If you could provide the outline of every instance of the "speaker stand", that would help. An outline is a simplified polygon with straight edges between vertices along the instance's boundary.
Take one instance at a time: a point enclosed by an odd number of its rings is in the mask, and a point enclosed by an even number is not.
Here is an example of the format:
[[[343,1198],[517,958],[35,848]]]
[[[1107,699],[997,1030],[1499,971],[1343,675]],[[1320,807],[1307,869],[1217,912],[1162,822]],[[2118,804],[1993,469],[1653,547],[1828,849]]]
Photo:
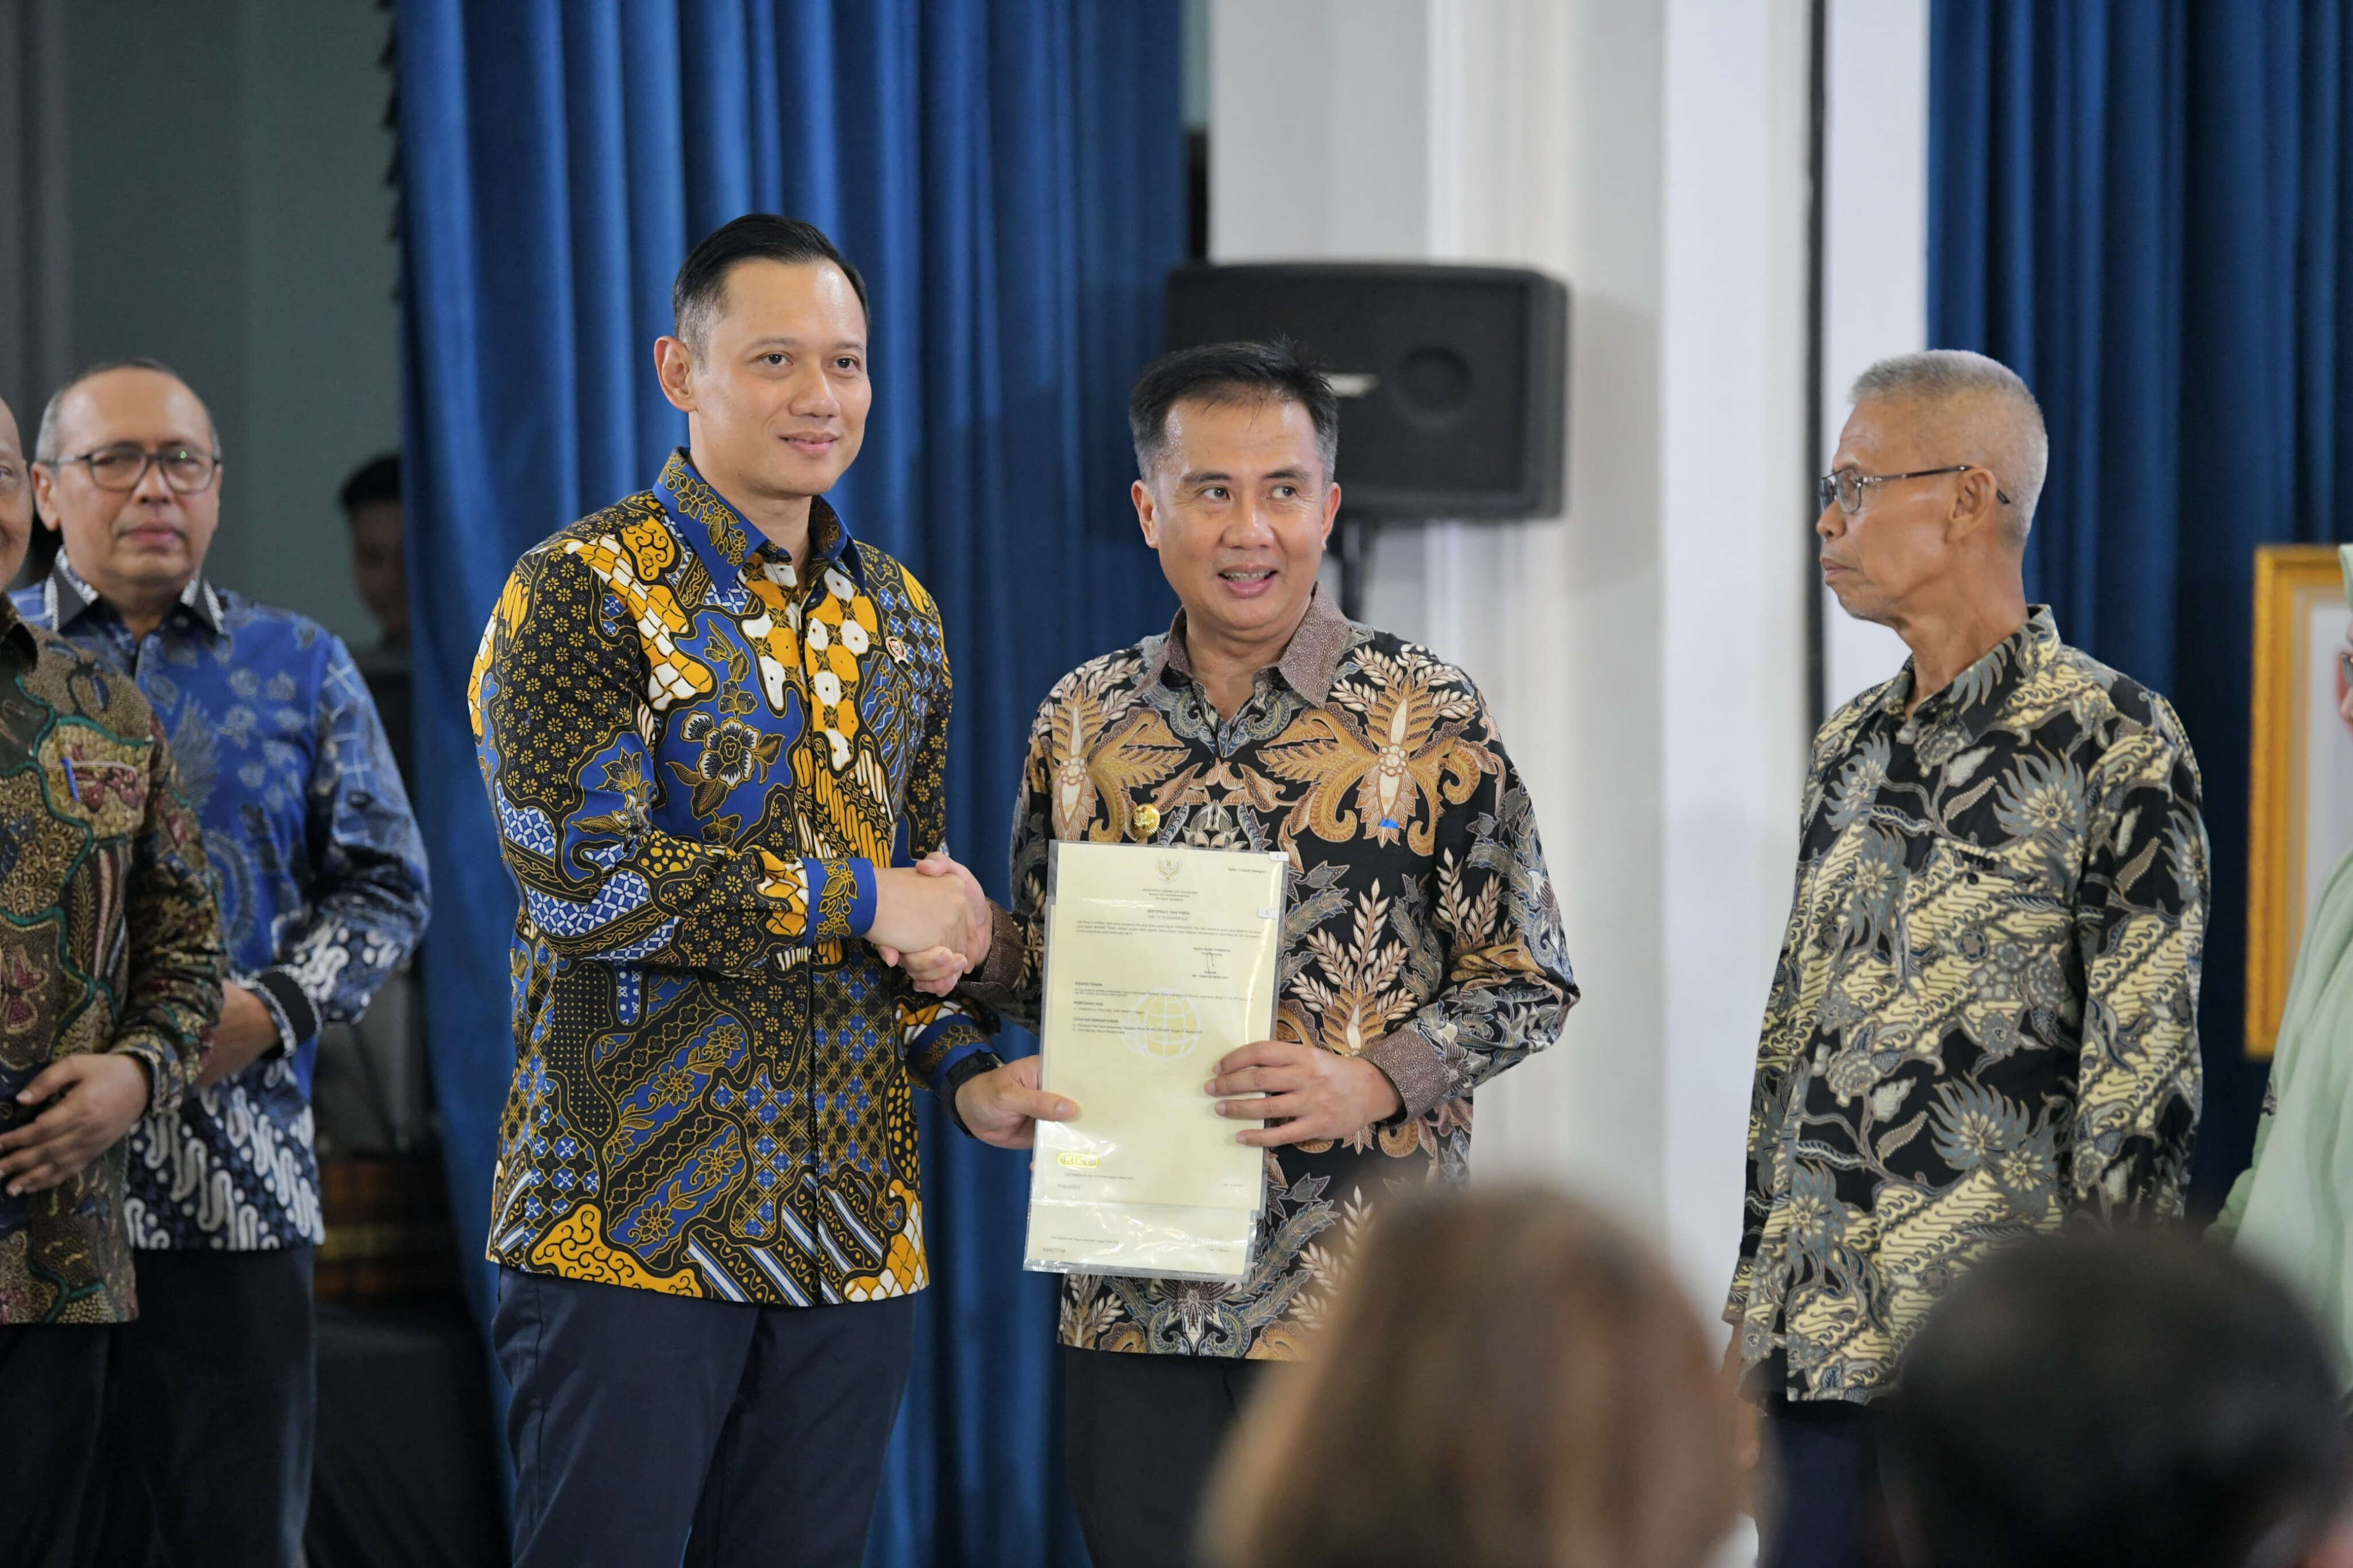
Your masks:
[[[1364,607],[1365,579],[1372,551],[1373,538],[1377,523],[1374,518],[1343,509],[1335,520],[1340,566],[1340,607],[1343,615],[1352,620],[1361,619]]]

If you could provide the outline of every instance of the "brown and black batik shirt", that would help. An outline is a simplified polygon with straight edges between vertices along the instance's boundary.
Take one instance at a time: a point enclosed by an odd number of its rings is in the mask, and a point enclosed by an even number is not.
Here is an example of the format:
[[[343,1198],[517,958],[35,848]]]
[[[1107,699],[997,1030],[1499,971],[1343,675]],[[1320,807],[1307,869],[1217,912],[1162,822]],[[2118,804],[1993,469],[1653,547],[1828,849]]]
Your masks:
[[[989,958],[966,989],[1025,1024],[1038,1017],[1049,844],[1059,839],[1285,852],[1292,862],[1276,1034],[1377,1063],[1400,1090],[1402,1115],[1348,1140],[1306,1142],[1266,1151],[1266,1202],[1250,1277],[1240,1284],[1073,1274],[1064,1287],[1060,1338],[1073,1347],[1158,1353],[1293,1360],[1365,1222],[1397,1193],[1466,1173],[1475,1087],[1552,1043],[1577,993],[1528,796],[1470,679],[1421,647],[1344,619],[1319,590],[1281,662],[1262,672],[1240,712],[1221,718],[1189,669],[1181,613],[1169,633],[1089,662],[1060,681],[1037,712],[1012,843],[1013,910],[1000,912]]]
[[[2036,606],[2021,628],[1911,713],[1911,667],[1833,715],[1816,738],[1804,800],[1797,888],[1762,1029],[1753,1099],[1744,1237],[1725,1316],[1738,1328],[1751,1390],[1801,1399],[1870,1400],[1889,1387],[1899,1354],[1927,1311],[1987,1250],[2081,1215],[2169,1216],[2179,1213],[2200,1100],[2196,1004],[2209,893],[2199,771],[2179,721],[2163,699],[2061,642],[2049,609]]]

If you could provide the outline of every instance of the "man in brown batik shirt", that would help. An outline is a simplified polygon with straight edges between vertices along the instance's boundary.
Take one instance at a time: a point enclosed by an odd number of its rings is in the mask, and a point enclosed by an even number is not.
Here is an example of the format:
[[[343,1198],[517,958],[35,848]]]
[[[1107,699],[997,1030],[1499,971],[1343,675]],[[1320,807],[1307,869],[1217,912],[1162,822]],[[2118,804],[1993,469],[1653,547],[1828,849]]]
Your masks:
[[[1466,1174],[1474,1088],[1552,1042],[1577,993],[1528,797],[1472,680],[1425,648],[1344,618],[1315,580],[1335,509],[1336,403],[1325,380],[1287,346],[1240,343],[1182,351],[1146,369],[1130,402],[1140,473],[1132,493],[1145,533],[1184,606],[1167,633],[1086,663],[1058,683],[1036,716],[1014,835],[1012,910],[993,911],[991,942],[964,990],[1025,1025],[1037,1021],[1049,846],[1057,838],[1281,851],[1293,860],[1276,1038],[1232,1052],[1206,1086],[1246,1142],[1266,1149],[1266,1201],[1249,1275],[1241,1283],[1072,1275],[1062,1298],[1071,1489],[1097,1568],[1188,1563],[1203,1476],[1247,1388],[1267,1363],[1299,1357],[1362,1226],[1398,1193]],[[1034,1056],[976,1078],[960,1107],[975,1135],[997,1143],[1027,1143]],[[1150,1431],[1148,1458],[1118,1438]]]
[[[124,1208],[125,1137],[144,1113],[171,1111],[191,1087],[220,1003],[217,918],[195,819],[175,780],[158,727],[136,686],[23,620],[0,595],[0,1560],[16,1568],[90,1562],[80,1502],[93,1489],[111,1327],[137,1315]],[[27,466],[13,413],[0,404],[0,579],[12,578],[25,556],[32,516]]]

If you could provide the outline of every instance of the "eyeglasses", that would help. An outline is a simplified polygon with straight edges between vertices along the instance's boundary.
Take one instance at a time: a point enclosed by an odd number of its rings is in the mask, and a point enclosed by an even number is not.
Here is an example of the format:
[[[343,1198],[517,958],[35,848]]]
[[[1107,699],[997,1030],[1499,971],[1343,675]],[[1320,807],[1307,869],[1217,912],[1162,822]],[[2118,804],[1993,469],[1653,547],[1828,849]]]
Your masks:
[[[135,491],[152,464],[160,469],[169,489],[179,494],[195,494],[207,488],[219,469],[219,454],[200,451],[182,444],[150,451],[128,443],[97,449],[88,453],[50,462],[52,469],[77,463],[87,466],[92,481],[100,489],[114,492]]]
[[[1859,511],[1865,501],[1865,488],[1899,480],[1970,471],[1976,465],[1957,465],[1890,475],[1864,475],[1852,468],[1841,468],[1817,480],[1818,506],[1825,510],[1834,501],[1849,515]],[[2009,497],[1997,487],[1996,497],[2004,505],[2011,504]]]

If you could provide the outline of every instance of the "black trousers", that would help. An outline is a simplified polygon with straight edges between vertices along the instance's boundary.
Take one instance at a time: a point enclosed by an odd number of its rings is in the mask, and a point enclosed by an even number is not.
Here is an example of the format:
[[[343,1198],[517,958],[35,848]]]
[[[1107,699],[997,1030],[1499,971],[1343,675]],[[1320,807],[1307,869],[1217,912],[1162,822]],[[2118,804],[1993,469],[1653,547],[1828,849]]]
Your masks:
[[[1274,1363],[1220,1358],[1109,1352],[1064,1347],[1068,1484],[1094,1568],[1191,1568],[1198,1516],[1210,1469],[1248,1397]]]
[[[501,1269],[492,1332],[497,1353],[514,1391],[506,1426],[515,1469],[514,1568],[667,1568],[761,1564],[786,1568],[860,1568],[890,1434],[909,1370],[913,1342],[913,1298],[814,1308],[741,1305]]]
[[[1775,1394],[1764,1405],[1768,1455],[1778,1478],[1777,1495],[1764,1530],[1759,1568],[1883,1568],[1894,1563],[1878,1462],[1879,1415],[1870,1406],[1838,1401],[1788,1401]]]
[[[297,1568],[308,1507],[315,1422],[315,1335],[311,1286],[314,1249],[305,1247],[258,1251],[142,1250],[135,1255],[140,1316],[119,1328],[108,1374],[104,1463],[109,1470],[103,1559],[110,1565],[166,1564],[178,1568]]]
[[[0,1562],[15,1568],[77,1568],[97,1563],[96,1510],[87,1505],[97,1474],[106,1373],[118,1328],[107,1325],[0,1325]]]

